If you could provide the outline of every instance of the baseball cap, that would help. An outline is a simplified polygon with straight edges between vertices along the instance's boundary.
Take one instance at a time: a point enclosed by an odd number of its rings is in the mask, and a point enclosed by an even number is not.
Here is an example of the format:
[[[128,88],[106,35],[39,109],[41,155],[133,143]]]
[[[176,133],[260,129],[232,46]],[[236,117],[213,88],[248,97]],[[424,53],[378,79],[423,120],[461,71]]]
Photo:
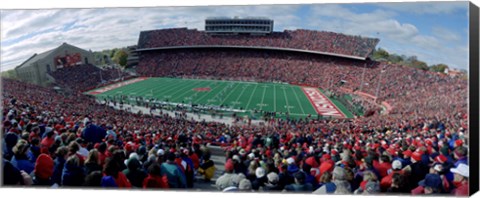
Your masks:
[[[465,164],[462,163],[458,165],[457,168],[452,168],[449,170],[453,173],[455,173],[461,175],[465,177],[469,177],[469,166]]]
[[[439,175],[435,174],[427,174],[424,180],[421,180],[418,184],[421,186],[425,187],[429,187],[433,188],[438,189],[441,187],[442,183],[442,181]]]
[[[261,168],[263,167],[258,167],[255,172],[255,174],[257,178],[261,178],[265,176],[265,169]]]
[[[403,169],[402,168],[402,163],[398,160],[394,160],[396,161],[393,161],[392,165],[392,169],[397,170]]]
[[[273,172],[269,173],[267,176],[269,184],[270,183],[277,183],[279,181],[279,177],[277,173]]]
[[[157,156],[163,156],[165,153],[166,152],[162,149],[159,149],[157,152]]]

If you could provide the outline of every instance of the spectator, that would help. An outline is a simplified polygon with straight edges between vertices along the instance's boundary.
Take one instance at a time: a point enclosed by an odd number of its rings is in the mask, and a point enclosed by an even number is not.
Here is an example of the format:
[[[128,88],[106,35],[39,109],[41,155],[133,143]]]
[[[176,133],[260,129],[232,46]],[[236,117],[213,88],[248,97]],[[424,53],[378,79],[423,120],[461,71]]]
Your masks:
[[[330,172],[326,172],[321,176],[320,181],[320,187],[316,189],[313,193],[316,194],[333,194],[336,190],[336,184],[331,181],[332,179],[332,175]]]
[[[405,176],[401,174],[397,173],[394,173],[392,176],[391,184],[389,188],[388,187],[387,192],[396,194],[407,193],[409,192],[407,188],[407,185],[405,181]]]
[[[68,148],[64,146],[60,146],[62,147],[57,148],[55,155],[56,157],[54,161],[54,172],[52,178],[53,182],[59,185],[62,185],[62,178],[63,172],[68,155]]]
[[[462,163],[460,164],[459,164],[457,168],[452,168],[451,171],[455,176],[454,182],[455,188],[454,192],[455,196],[468,196],[469,194],[469,190],[468,186],[469,182],[468,183],[469,173],[469,166]]]
[[[98,188],[96,187],[101,187],[102,177],[102,172],[100,171],[96,171],[92,172],[85,177],[85,182],[83,186],[91,187]]]
[[[125,175],[121,172],[120,163],[112,157],[113,158],[107,158],[103,171],[104,172],[104,176],[102,177],[101,186],[104,187],[128,188],[131,188],[131,184],[130,182]]]
[[[249,180],[245,178],[241,180],[239,184],[239,188],[238,189],[243,192],[252,192],[252,185],[250,181],[251,180]]]
[[[3,178],[3,185],[7,186],[20,185],[25,184],[24,177],[23,179],[22,172],[25,174],[27,174],[25,172],[18,169],[14,166],[8,161],[4,159],[3,160],[2,164],[3,166],[2,172]]]
[[[71,186],[76,187],[80,186],[84,183],[84,179],[85,175],[83,167],[81,166],[79,157],[76,155],[72,155],[66,160],[62,173],[62,181],[61,185],[64,186]]]
[[[133,187],[141,188],[143,187],[143,183],[147,175],[141,168],[141,166],[140,162],[137,158],[133,157],[132,157],[127,160],[127,169],[123,170],[123,173],[131,183]],[[148,174],[153,174],[150,179],[153,181],[158,182],[156,176],[160,176],[161,178],[160,170],[160,166],[158,163],[154,163],[153,164],[149,166],[149,171],[150,169],[155,172]],[[154,165],[158,166],[158,172],[157,174],[156,170],[157,167],[150,167]]]
[[[225,164],[225,173],[217,179],[215,184],[217,188],[217,189],[222,190],[228,187],[235,186],[234,182],[234,178],[238,176],[234,172],[234,165],[232,160],[230,159],[229,158]]]
[[[258,167],[255,172],[255,174],[256,178],[253,180],[252,185],[252,189],[256,191],[257,191],[264,188],[266,183],[268,182],[268,178],[266,176],[265,169],[261,167]]]
[[[55,183],[52,179],[52,178],[54,171],[54,162],[52,158],[49,155],[45,154],[41,154],[37,159],[35,166],[35,169],[32,174],[33,184],[35,186],[51,186]]]
[[[423,190],[424,194],[439,194],[441,190],[442,186],[441,179],[438,175],[434,174],[427,174],[425,177],[425,179],[420,181],[418,184],[419,186],[423,187]]]
[[[29,174],[34,170],[34,165],[29,159],[27,156],[30,146],[29,146],[27,141],[22,139],[17,142],[17,143],[13,148],[12,150],[14,155],[11,162],[13,166],[14,166],[20,170],[22,170]]]
[[[166,176],[162,176],[161,173],[161,168],[160,164],[156,163],[154,163],[149,167],[148,172],[148,177],[142,176],[144,178],[143,183],[143,188],[147,189],[150,188],[161,188],[165,189],[169,188],[168,183],[168,179]],[[133,159],[129,159],[130,164],[136,160],[135,158],[131,158]]]
[[[279,178],[278,174],[274,172],[270,172],[267,176],[268,181],[267,182],[263,190],[267,192],[270,191],[282,191],[283,189],[279,184]]]
[[[296,172],[294,176],[295,176],[295,182],[296,183],[285,186],[285,187],[284,191],[291,192],[312,192],[313,190],[313,188],[311,184],[309,183],[305,183],[305,173],[304,173],[300,171],[298,172]]]
[[[384,192],[389,188],[392,186],[392,181],[394,173],[395,174],[403,175],[402,164],[399,160],[396,160],[392,162],[392,167],[391,171],[387,176],[383,177],[380,183],[381,188],[382,190],[382,192]],[[399,187],[397,183],[395,190],[398,190]],[[403,177],[402,180],[404,180]]]
[[[96,149],[92,149],[88,154],[87,158],[85,162],[85,174],[88,175],[93,172],[96,171],[102,171],[102,166],[100,166],[99,154],[97,150]]]
[[[203,162],[200,166],[198,172],[202,175],[204,176],[204,180],[205,182],[209,182],[214,175],[214,173],[216,169],[213,161],[211,160],[210,159],[210,153],[209,155],[208,153],[203,156]]]
[[[186,188],[187,186],[185,177],[181,171],[180,167],[175,163],[175,157],[176,159],[175,153],[170,152],[167,157],[167,161],[161,165],[161,172],[163,176],[165,174],[168,178],[168,184],[169,188]]]

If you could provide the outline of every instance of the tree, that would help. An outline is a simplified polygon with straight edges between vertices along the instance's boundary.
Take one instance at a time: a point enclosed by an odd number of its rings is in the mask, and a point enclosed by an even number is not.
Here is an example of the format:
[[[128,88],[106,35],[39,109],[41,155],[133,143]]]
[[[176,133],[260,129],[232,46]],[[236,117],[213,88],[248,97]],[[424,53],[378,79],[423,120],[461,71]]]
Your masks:
[[[121,50],[116,51],[116,52],[113,58],[114,62],[122,66],[126,66],[127,63],[128,53],[124,50],[123,49]]]
[[[413,60],[409,60],[412,61],[412,62],[408,64],[410,66],[415,68],[424,70],[425,71],[429,70],[429,68],[427,64],[425,62],[416,60],[416,58]]]
[[[14,69],[10,70],[9,70],[1,72],[0,76],[1,74],[1,78],[2,77],[13,79],[17,79],[17,77],[16,73]]]
[[[434,65],[430,66],[430,71],[438,72],[443,73],[446,71],[444,70],[449,68],[448,65],[444,64],[436,64],[438,65]]]
[[[396,54],[393,54],[389,56],[388,59],[390,62],[395,63],[399,63],[404,61],[404,58],[403,57]]]
[[[112,49],[110,52],[110,58],[113,58],[116,52],[116,49]]]
[[[376,60],[382,60],[380,59],[388,60],[390,55],[387,51],[381,48],[378,48],[380,49],[374,51],[373,55],[373,59]]]

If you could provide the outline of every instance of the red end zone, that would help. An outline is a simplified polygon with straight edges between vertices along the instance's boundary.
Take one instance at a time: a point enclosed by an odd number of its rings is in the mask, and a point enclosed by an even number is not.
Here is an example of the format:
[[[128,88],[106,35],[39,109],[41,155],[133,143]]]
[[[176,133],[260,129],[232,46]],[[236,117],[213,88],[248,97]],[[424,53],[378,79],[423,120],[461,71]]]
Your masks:
[[[340,118],[344,118],[346,117],[344,113],[339,110],[328,98],[321,93],[319,89],[315,88],[307,87],[302,87],[302,90],[305,94],[315,109],[317,113],[323,116],[330,116]]]
[[[94,95],[100,94],[111,90],[116,89],[120,87],[135,83],[148,79],[148,77],[140,77],[138,78],[137,78],[121,82],[110,85],[97,89],[93,90],[89,92],[87,92],[87,94]]]

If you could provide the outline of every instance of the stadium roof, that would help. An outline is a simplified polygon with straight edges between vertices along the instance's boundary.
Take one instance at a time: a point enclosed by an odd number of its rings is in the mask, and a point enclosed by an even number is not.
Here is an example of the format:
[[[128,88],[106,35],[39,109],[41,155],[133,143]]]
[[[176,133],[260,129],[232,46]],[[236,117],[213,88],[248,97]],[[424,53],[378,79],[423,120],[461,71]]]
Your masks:
[[[33,55],[28,59],[15,68],[16,69],[23,67],[26,67],[35,62],[49,56],[51,54],[60,48],[64,46],[70,46],[79,49],[84,50],[82,49],[77,47],[66,43],[65,41],[63,44],[53,49],[43,52],[39,54],[36,53]]]
[[[311,50],[307,50],[288,48],[273,47],[251,46],[245,46],[225,45],[197,45],[193,46],[171,46],[165,47],[145,48],[134,50],[138,52],[151,51],[160,50],[181,49],[189,49],[210,48],[215,49],[215,48],[219,49],[224,48],[245,49],[253,49],[274,50],[283,51],[302,52],[306,53],[323,55],[340,57],[345,58],[360,60],[366,60],[367,58],[368,57],[363,57],[334,53],[318,51]]]
[[[15,68],[17,68],[24,67],[29,65],[48,56],[49,55],[54,51],[58,48],[56,48],[39,54],[36,54],[36,53],[24,62]]]
[[[246,20],[244,19],[249,20],[272,20],[272,19],[265,17],[237,17],[239,16],[231,17],[225,17],[221,16],[223,17],[207,17],[206,20],[226,20],[226,19],[230,20],[234,19],[232,20]]]

